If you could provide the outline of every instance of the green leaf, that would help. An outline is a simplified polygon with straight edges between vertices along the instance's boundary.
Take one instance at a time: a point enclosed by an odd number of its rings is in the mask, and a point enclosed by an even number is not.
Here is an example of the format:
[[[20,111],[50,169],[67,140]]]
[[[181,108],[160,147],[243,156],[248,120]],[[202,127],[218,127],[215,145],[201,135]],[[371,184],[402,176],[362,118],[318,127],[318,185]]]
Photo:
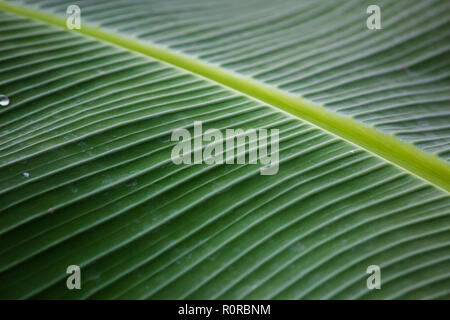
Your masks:
[[[339,1],[233,1],[96,2],[86,1],[31,1],[24,5],[0,1],[0,92],[11,100],[0,112],[0,298],[22,298],[281,299],[448,298],[450,290],[450,212],[449,69],[449,5],[447,1],[381,2],[382,30],[366,29],[368,1]],[[267,128],[280,130],[280,166],[276,175],[260,175],[260,164],[175,165],[171,159],[171,133],[178,128],[192,129],[194,121],[203,121],[203,131],[212,128]],[[67,6],[74,4],[81,7],[82,28],[71,31],[65,30]],[[82,290],[67,290],[67,266],[81,266]],[[369,290],[366,285],[368,265],[381,266],[381,290]]]

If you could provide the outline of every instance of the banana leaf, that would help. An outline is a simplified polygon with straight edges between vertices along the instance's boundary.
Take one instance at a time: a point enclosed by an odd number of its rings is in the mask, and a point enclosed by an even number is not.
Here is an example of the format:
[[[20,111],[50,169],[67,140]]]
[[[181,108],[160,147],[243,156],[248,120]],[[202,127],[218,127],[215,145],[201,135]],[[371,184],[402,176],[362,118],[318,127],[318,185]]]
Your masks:
[[[418,1],[180,0],[149,1],[105,0],[94,1],[31,0],[23,1],[0,1],[0,262],[0,299],[450,299],[450,41],[450,2],[443,0]],[[198,138],[193,125],[201,120],[203,130],[262,129],[279,131],[279,166],[276,174],[262,175],[263,163],[174,163],[170,155],[178,143],[171,138],[174,131],[181,128],[189,131],[191,140]],[[69,291],[67,267],[75,265],[81,268],[81,289]],[[381,29],[371,29],[366,25],[369,5],[380,6]],[[381,289],[368,289],[368,267],[375,265],[381,269]],[[70,5],[80,8],[80,28],[72,28]],[[250,147],[245,138],[239,147]],[[200,152],[209,144],[202,140]]]

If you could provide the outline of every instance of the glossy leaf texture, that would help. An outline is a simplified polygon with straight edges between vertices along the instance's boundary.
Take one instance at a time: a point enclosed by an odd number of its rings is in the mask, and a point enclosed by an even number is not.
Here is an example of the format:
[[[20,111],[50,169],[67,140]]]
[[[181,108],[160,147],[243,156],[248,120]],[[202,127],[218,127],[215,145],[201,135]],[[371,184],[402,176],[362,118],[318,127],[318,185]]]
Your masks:
[[[79,5],[84,23],[147,42],[159,44],[248,76],[324,105],[331,110],[353,118],[365,124],[395,135],[400,139],[414,144],[419,148],[450,161],[450,100],[449,91],[450,55],[449,51],[450,29],[450,3],[445,0],[368,1],[350,0],[329,1],[291,0],[274,1],[268,0],[203,0],[135,1],[131,4],[125,0],[99,1],[60,1],[34,0],[24,2],[43,11],[65,17],[67,7],[72,4]],[[368,6],[379,5],[381,12],[381,30],[369,30],[366,25]]]
[[[0,12],[0,93],[8,96],[10,104],[0,108],[0,297],[47,299],[343,299],[448,298],[450,293],[450,204],[448,193],[343,138],[285,113],[253,96],[104,40],[62,29],[7,10]],[[449,157],[448,58],[448,4],[444,1],[382,3],[383,31],[375,34],[365,28],[365,2],[343,1],[337,6],[328,1],[157,1],[76,1],[82,11],[82,22],[137,41],[168,45],[169,49],[209,62],[318,103],[331,110],[388,133],[426,153],[437,154],[444,163]],[[174,165],[170,158],[172,148],[171,133],[179,127],[192,129],[194,121],[202,121],[204,128],[275,128],[280,130],[280,171],[274,176],[261,176],[260,165]],[[23,1],[28,8],[62,16],[70,2],[58,1]],[[79,264],[82,271],[82,290],[66,289],[66,267]],[[366,269],[369,265],[379,265],[382,271],[382,290],[368,290]]]

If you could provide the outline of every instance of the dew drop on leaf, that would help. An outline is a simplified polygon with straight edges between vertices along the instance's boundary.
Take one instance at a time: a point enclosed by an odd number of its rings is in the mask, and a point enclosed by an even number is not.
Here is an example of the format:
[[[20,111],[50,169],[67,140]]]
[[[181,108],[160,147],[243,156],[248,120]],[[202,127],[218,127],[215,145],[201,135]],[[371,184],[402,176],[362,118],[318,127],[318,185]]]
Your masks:
[[[0,93],[0,105],[3,106],[8,106],[10,101],[9,102],[9,98],[5,95],[1,95]]]

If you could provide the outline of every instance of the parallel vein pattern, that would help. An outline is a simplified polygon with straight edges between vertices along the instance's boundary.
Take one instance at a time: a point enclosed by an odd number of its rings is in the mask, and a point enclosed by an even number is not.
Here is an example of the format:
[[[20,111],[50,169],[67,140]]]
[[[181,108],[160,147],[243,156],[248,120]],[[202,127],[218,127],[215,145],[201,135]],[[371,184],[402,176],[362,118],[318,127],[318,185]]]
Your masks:
[[[81,1],[26,0],[21,2],[65,17],[68,4],[79,4],[86,23],[146,41],[162,44],[259,80],[324,105],[332,110],[396,136],[446,160],[450,161],[450,28],[450,3],[445,0],[366,1],[352,0],[329,1],[325,0],[284,0],[280,1],[262,0],[198,0],[134,1],[131,6],[127,0]],[[366,28],[366,8],[371,4],[380,5],[382,15],[382,29],[374,31]]]
[[[139,55],[37,22],[0,12],[0,93],[8,95],[11,103],[0,111],[0,298],[137,298],[157,299],[332,298],[446,298],[450,293],[450,202],[447,194],[344,141],[262,104],[188,73]],[[202,120],[205,128],[280,128],[280,172],[273,176],[260,176],[259,165],[174,165],[170,159],[172,130],[181,127],[191,129],[195,120]],[[197,6],[167,1],[159,8],[163,14],[195,18],[203,10],[210,13],[201,15],[213,25],[224,6]],[[373,263],[383,269],[383,290],[369,291],[366,286],[366,268]],[[66,267],[73,264],[82,266],[82,290],[66,290]],[[304,9],[315,10],[318,18],[327,5],[311,7],[306,1]],[[288,14],[290,6],[287,2],[278,14]],[[118,11],[120,6],[104,1],[105,6]],[[262,6],[252,13],[256,15],[265,11]],[[137,17],[131,15],[129,20],[139,24]],[[118,21],[127,19],[121,14],[115,16]],[[100,15],[93,6],[89,12]],[[49,0],[42,7],[54,6]]]

